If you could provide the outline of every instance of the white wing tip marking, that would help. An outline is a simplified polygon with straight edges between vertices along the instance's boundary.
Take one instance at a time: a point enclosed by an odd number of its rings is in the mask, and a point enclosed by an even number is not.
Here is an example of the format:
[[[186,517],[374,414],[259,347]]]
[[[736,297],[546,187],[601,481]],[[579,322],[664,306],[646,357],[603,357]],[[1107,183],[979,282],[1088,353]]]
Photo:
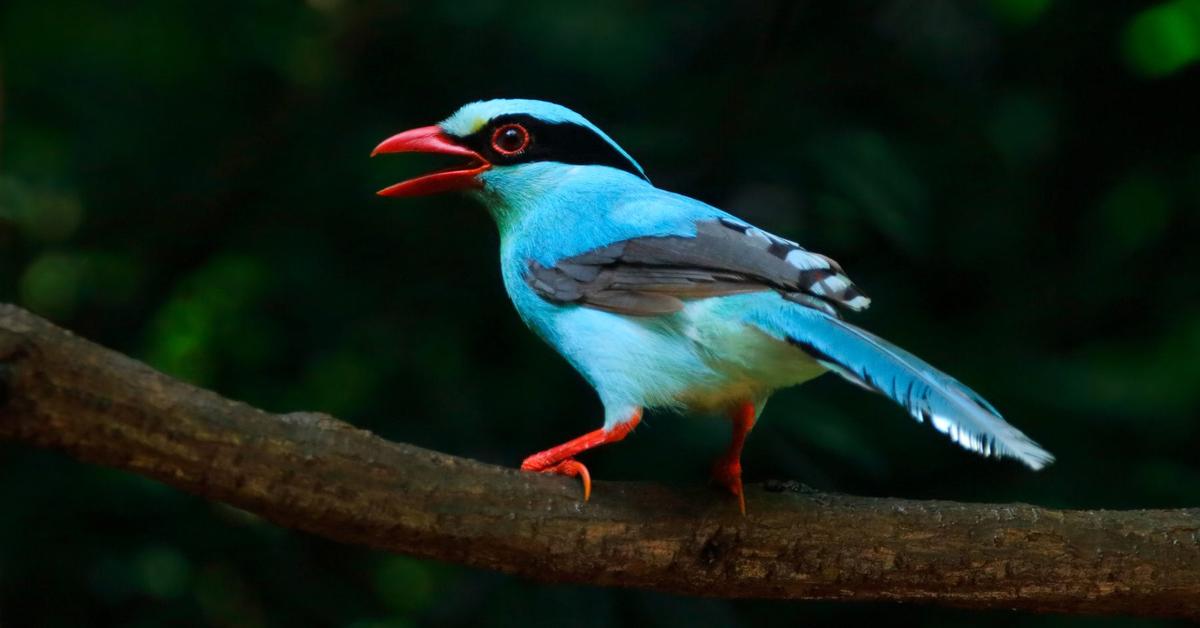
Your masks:
[[[802,249],[796,249],[788,252],[785,261],[800,270],[810,270],[830,267],[827,261],[821,257],[812,254]]]
[[[858,295],[846,303],[846,306],[854,310],[861,310],[867,308],[871,302],[870,298],[863,295]]]

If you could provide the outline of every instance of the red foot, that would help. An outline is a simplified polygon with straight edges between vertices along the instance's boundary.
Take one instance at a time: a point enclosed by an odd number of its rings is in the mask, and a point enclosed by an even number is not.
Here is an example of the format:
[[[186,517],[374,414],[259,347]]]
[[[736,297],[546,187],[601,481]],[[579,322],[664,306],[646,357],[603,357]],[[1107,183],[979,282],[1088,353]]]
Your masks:
[[[748,433],[754,425],[756,412],[753,404],[749,402],[744,402],[734,408],[730,414],[733,429],[733,433],[730,445],[725,455],[718,459],[713,468],[712,478],[738,497],[740,511],[744,517],[746,509],[742,478],[742,471],[740,463],[740,456]]]
[[[521,469],[527,471],[561,474],[570,477],[580,477],[584,486],[584,501],[589,501],[591,490],[591,481],[590,474],[584,465],[572,458],[579,453],[598,446],[622,440],[640,421],[643,411],[638,407],[627,420],[617,425],[611,430],[599,429],[572,440],[566,443],[530,456],[523,461]]]
[[[741,469],[740,460],[721,458],[715,464],[712,471],[712,479],[722,485],[738,498],[740,511],[742,515],[746,514],[745,498],[741,476]]]

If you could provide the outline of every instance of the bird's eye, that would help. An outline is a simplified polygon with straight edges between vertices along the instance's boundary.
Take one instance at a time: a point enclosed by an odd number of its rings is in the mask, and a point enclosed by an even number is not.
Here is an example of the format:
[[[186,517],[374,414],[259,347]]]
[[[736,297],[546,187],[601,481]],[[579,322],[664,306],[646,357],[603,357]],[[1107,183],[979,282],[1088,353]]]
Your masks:
[[[502,155],[516,155],[521,153],[529,146],[531,138],[529,132],[522,126],[518,124],[506,124],[496,129],[491,140],[492,148]]]

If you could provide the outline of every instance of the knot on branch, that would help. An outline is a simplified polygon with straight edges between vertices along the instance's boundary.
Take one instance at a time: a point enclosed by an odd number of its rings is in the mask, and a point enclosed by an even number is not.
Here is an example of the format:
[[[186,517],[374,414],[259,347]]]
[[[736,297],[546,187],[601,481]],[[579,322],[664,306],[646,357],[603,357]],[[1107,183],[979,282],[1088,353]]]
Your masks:
[[[0,361],[0,409],[3,409],[7,404],[11,395],[12,380],[14,379],[14,370],[11,364],[4,361]]]
[[[29,355],[29,349],[19,336],[6,333],[0,328],[0,409],[5,408],[12,397],[17,375],[17,364]]]
[[[769,479],[764,483],[763,487],[767,492],[784,493],[817,494],[822,491],[820,491],[804,483],[794,480],[787,480]]]
[[[298,411],[277,416],[282,423],[303,427],[309,427],[321,430],[336,430],[356,432],[365,432],[326,413],[318,412]]]

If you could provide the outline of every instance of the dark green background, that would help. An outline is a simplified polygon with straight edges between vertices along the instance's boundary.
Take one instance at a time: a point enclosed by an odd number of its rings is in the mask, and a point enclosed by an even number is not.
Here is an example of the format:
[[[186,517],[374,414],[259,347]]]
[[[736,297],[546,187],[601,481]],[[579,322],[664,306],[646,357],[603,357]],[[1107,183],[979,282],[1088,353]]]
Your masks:
[[[372,191],[431,166],[424,158],[367,159],[372,146],[395,131],[436,122],[464,102],[497,96],[559,101],[587,115],[639,159],[657,185],[705,200],[840,260],[876,304],[854,320],[938,364],[986,396],[1059,459],[1043,473],[965,453],[886,402],[829,377],[775,397],[744,454],[747,479],[796,478],[822,490],[963,501],[1019,500],[1052,507],[1179,507],[1200,505],[1198,229],[1200,178],[1200,1],[1102,3],[1042,0],[659,4],[465,0],[424,4],[351,0],[183,2],[6,0],[0,9],[0,301],[11,301],[184,379],[274,411],[323,410],[391,438],[505,465],[599,425],[602,410],[588,386],[522,326],[505,299],[497,268],[497,236],[486,214],[463,197],[381,200]],[[81,465],[60,454],[3,444],[0,460],[0,625],[468,626],[668,623],[801,626],[864,621],[909,625],[1092,625],[1091,620],[890,606],[697,600],[631,591],[537,585],[515,578],[331,544],[127,474]],[[598,478],[701,483],[729,428],[721,421],[652,414],[632,439],[584,458]]]

